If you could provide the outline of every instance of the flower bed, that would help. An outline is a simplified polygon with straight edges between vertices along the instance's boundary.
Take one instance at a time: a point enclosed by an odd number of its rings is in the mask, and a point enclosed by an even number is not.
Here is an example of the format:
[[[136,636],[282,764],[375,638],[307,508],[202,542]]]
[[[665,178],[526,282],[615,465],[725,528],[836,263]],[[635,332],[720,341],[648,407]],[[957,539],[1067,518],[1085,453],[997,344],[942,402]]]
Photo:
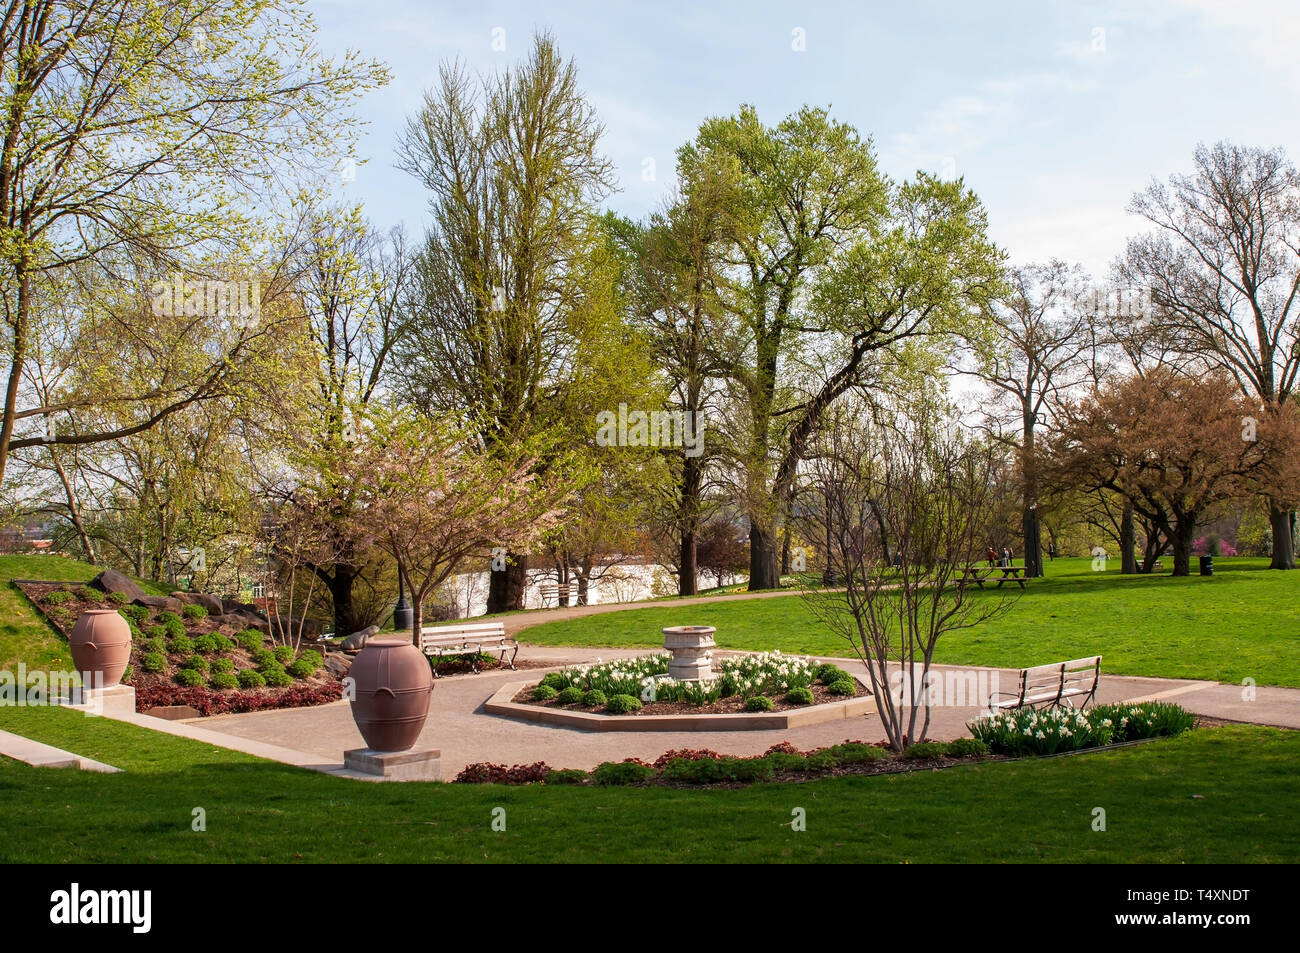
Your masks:
[[[844,700],[866,692],[856,680],[833,664],[820,665],[804,657],[784,655],[778,652],[726,657],[714,661],[715,678],[697,681],[671,679],[667,674],[671,654],[667,652],[588,665],[574,666],[546,675],[538,685],[523,689],[513,700],[518,703],[595,713],[622,714],[721,713],[779,711]]]
[[[1021,712],[1012,712],[976,723],[993,742],[979,736],[946,742],[923,740],[897,755],[883,742],[852,741],[804,752],[785,742],[770,747],[761,756],[745,757],[723,755],[708,749],[682,749],[667,751],[652,763],[635,758],[600,764],[590,771],[552,768],[544,762],[510,766],[488,763],[468,764],[454,780],[461,783],[672,786],[735,786],[768,781],[799,781],[835,775],[896,773],[1027,755],[1059,753],[1148,738],[1177,735],[1194,726],[1195,717],[1179,706],[1160,703],[1121,704],[1099,707],[1083,714],[1070,711],[1027,712],[1023,727],[1033,729],[1026,736],[1023,728],[1015,728],[1015,738],[1033,738],[1033,742],[1010,741],[1013,724],[1019,725]],[[1079,744],[1080,734],[1092,741],[1107,738],[1101,744]]]
[[[129,623],[132,635],[131,661],[121,681],[136,689],[136,710],[144,712],[157,707],[186,705],[205,715],[320,704],[341,698],[341,683],[337,677],[323,668],[322,654],[312,648],[299,652],[288,646],[274,644],[270,638],[254,628],[235,632],[232,627],[213,624],[203,606],[186,604],[176,612],[129,604],[119,595],[76,584],[28,582],[21,585],[24,593],[65,638],[69,637],[79,615],[90,609],[116,608]]]

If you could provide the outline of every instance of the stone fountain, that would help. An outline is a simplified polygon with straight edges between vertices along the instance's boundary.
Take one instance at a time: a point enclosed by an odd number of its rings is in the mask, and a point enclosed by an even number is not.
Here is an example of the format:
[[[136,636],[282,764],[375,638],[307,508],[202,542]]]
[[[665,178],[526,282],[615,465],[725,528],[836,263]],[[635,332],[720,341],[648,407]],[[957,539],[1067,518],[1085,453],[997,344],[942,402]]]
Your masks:
[[[712,678],[710,653],[716,644],[714,639],[715,627],[707,626],[677,626],[661,629],[664,636],[664,648],[673,653],[669,666],[669,677],[679,680],[700,680]]]

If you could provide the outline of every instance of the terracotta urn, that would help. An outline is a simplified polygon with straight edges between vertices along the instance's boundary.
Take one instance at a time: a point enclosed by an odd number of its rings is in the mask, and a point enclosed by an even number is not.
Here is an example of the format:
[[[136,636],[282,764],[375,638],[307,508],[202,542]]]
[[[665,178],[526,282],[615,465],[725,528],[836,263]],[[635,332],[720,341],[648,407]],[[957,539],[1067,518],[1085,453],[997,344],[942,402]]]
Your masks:
[[[93,688],[96,673],[102,676],[102,688],[117,686],[130,660],[132,638],[129,622],[115,609],[92,609],[83,613],[75,624],[69,640],[73,662],[78,672],[88,673],[87,682]]]
[[[419,649],[406,639],[394,638],[371,639],[367,642],[353,662],[348,675],[354,680],[354,696],[351,702],[352,715],[368,747],[376,751],[404,751],[414,746],[426,720],[433,688],[433,679],[429,663]]]

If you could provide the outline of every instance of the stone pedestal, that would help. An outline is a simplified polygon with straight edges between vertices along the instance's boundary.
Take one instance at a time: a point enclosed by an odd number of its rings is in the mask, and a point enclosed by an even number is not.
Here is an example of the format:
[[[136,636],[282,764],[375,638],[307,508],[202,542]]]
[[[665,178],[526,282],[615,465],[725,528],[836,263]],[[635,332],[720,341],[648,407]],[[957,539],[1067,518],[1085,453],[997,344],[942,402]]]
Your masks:
[[[115,716],[135,714],[136,693],[134,687],[119,684],[109,688],[97,689],[84,688],[75,690],[72,696],[58,698],[58,704],[93,715],[102,715]]]
[[[437,781],[441,779],[440,764],[440,751],[436,749],[412,749],[404,751],[386,752],[364,748],[347,750],[344,754],[344,768],[373,776],[378,779],[396,781]]]
[[[669,677],[679,680],[699,680],[712,678],[711,661],[708,655],[715,646],[714,635],[716,628],[709,626],[678,626],[663,629],[664,648],[673,653],[669,666]]]

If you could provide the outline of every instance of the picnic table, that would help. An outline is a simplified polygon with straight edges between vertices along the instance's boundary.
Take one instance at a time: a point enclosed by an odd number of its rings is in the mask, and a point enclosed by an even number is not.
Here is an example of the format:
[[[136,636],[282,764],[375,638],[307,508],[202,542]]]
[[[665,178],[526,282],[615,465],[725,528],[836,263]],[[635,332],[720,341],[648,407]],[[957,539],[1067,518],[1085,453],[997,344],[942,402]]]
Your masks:
[[[997,566],[973,566],[966,569],[963,574],[963,582],[973,581],[982,589],[986,581],[997,579],[996,586],[1001,587],[1005,582],[1012,581],[1017,583],[1022,589],[1026,588],[1026,581],[1023,575],[1025,570],[1023,566]]]

